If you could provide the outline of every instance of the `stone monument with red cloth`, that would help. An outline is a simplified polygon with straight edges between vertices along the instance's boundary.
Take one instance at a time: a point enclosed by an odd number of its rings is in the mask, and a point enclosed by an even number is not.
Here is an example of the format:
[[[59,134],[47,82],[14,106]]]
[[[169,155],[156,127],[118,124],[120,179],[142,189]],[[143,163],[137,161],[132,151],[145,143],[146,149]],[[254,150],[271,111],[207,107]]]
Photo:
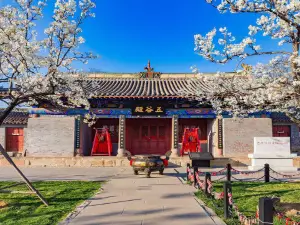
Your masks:
[[[96,129],[95,137],[94,138],[93,145],[91,153],[91,156],[96,156],[107,155],[111,156],[112,152],[112,146],[111,137],[109,132],[107,128],[102,128],[104,129]]]
[[[182,141],[181,156],[190,152],[202,152],[200,143],[199,132],[199,128],[185,128],[184,131],[183,138],[182,136]]]

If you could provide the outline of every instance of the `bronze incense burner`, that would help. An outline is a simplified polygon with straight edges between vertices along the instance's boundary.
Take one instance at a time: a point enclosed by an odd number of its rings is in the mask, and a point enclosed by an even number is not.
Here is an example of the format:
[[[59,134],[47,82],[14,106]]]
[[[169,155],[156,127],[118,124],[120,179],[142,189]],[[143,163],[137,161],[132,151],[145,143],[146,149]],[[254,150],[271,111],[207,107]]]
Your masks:
[[[157,172],[158,170],[159,174],[163,175],[164,170],[168,165],[168,163],[170,152],[167,152],[166,155],[160,156],[162,155],[139,155],[131,156],[131,155],[127,157],[130,162],[130,164],[132,167],[135,175],[139,175],[139,172],[144,172],[148,178],[149,178],[152,172]]]

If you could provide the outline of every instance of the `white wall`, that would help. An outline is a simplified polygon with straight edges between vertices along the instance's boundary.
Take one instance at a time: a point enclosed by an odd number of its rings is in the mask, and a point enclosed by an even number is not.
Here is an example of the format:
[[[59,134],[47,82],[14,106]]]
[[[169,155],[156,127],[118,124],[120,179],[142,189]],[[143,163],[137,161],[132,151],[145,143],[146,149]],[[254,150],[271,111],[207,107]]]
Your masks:
[[[0,143],[4,148],[4,150],[6,146],[4,145],[6,144],[5,141],[6,140],[5,137],[5,127],[1,126],[0,129]]]
[[[227,157],[247,157],[249,153],[253,153],[253,149],[254,137],[272,137],[272,120],[269,118],[244,118],[240,119],[234,118],[224,118],[223,121],[223,155]]]
[[[25,144],[26,156],[35,156],[42,157],[47,156],[56,157],[70,157],[74,156],[74,152],[75,124],[75,118],[71,117],[41,117],[39,118],[29,118],[28,123],[28,127],[25,134]]]

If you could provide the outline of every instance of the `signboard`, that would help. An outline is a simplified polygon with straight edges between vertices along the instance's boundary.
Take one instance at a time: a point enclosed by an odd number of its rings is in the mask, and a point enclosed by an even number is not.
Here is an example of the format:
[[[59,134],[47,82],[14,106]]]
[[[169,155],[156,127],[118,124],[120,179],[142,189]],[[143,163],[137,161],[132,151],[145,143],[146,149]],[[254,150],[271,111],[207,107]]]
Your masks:
[[[135,105],[131,108],[132,112],[132,115],[165,115],[165,107],[163,105],[149,104],[138,104],[140,105]]]
[[[254,137],[254,155],[260,155],[279,156],[277,155],[283,156],[287,156],[291,154],[290,147],[290,137]]]

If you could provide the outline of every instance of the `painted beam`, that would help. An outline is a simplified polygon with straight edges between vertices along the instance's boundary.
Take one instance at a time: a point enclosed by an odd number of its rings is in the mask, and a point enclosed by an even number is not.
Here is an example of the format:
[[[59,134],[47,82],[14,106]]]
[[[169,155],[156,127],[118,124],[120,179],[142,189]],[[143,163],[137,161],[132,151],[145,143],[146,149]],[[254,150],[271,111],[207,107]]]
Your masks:
[[[193,109],[166,109],[166,114],[157,116],[136,116],[132,115],[132,109],[113,109],[91,109],[90,111],[98,117],[113,118],[118,118],[121,114],[128,118],[137,118],[141,117],[145,118],[149,117],[150,118],[154,117],[165,118],[171,118],[176,115],[180,118],[209,118],[213,119],[217,117],[214,110],[205,108]],[[84,115],[90,112],[84,109],[68,109],[64,111],[52,111],[47,109],[41,108],[30,108],[28,110],[29,114],[50,115],[63,115],[67,116]],[[272,113],[261,112],[256,113],[252,113],[247,117],[262,118],[270,118]],[[223,118],[232,118],[232,116],[228,113],[222,113]]]

